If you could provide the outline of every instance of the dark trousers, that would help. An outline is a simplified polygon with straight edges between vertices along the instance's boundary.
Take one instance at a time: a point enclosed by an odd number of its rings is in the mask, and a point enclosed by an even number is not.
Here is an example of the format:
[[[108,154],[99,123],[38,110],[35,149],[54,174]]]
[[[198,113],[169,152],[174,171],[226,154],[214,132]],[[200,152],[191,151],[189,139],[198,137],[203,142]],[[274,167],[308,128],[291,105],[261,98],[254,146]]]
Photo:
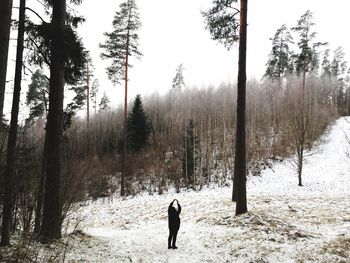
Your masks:
[[[176,241],[178,230],[177,228],[177,230],[173,229],[169,229],[168,245],[168,247],[172,247],[176,246]]]

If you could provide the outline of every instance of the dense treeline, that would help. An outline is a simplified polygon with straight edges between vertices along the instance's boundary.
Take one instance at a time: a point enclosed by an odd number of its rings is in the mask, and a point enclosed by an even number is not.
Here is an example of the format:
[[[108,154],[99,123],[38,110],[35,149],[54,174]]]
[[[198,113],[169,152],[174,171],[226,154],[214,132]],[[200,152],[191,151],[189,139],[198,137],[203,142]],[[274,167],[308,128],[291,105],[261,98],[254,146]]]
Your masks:
[[[219,87],[197,88],[170,91],[162,97],[156,93],[144,99],[144,109],[150,124],[151,132],[148,138],[148,145],[139,150],[131,152],[127,163],[126,190],[130,194],[145,190],[162,192],[171,185],[178,187],[188,186],[198,188],[211,182],[221,185],[226,184],[232,173],[234,153],[232,147],[235,118],[234,112],[236,91],[234,85],[226,84]],[[101,111],[91,117],[88,137],[85,120],[76,118],[69,129],[64,132],[64,185],[70,188],[62,191],[72,198],[78,200],[89,196],[96,197],[116,191],[119,187],[123,135],[123,109]],[[295,127],[293,121],[298,108],[298,96],[302,79],[291,75],[283,83],[282,87],[270,81],[249,81],[247,87],[247,147],[248,173],[256,175],[274,160],[280,160],[296,152],[294,140]],[[327,94],[332,94],[333,88],[329,79],[310,75],[306,87],[306,99],[311,116],[312,131],[307,139],[308,149],[317,140],[329,123],[336,115],[338,108]],[[23,134],[28,139],[22,139],[19,147],[31,152],[31,169],[23,169],[28,172],[32,170],[33,176],[27,176],[29,181],[27,186],[37,184],[35,175],[40,167],[44,137],[44,120],[40,118],[31,126],[22,128]]]

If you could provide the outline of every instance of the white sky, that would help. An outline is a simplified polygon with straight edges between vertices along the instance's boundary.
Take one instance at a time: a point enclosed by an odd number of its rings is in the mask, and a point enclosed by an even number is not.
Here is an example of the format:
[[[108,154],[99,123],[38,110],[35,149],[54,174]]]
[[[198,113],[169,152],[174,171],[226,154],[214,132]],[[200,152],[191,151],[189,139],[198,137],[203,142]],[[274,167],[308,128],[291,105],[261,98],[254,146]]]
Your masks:
[[[209,31],[205,29],[204,20],[200,12],[211,6],[211,0],[137,0],[142,26],[139,33],[140,43],[139,49],[144,54],[140,60],[132,61],[134,66],[130,71],[129,94],[130,101],[138,94],[149,94],[157,91],[162,94],[171,88],[171,83],[178,65],[182,62],[185,68],[184,75],[187,86],[218,85],[225,82],[234,82],[237,77],[237,56],[238,50],[237,46],[228,51],[220,44],[210,39]],[[247,71],[248,78],[254,77],[260,79],[264,72],[268,54],[271,48],[270,38],[283,23],[291,28],[305,11],[309,9],[314,13],[315,29],[318,33],[317,40],[329,42],[332,50],[339,46],[343,47],[347,55],[346,59],[350,62],[350,38],[348,33],[350,0],[335,0],[331,3],[324,0],[248,0],[248,30]],[[87,48],[91,53],[95,70],[95,76],[100,82],[100,98],[105,90],[115,107],[123,101],[124,91],[122,86],[113,87],[112,83],[107,78],[105,70],[109,62],[100,60],[100,53],[99,44],[105,40],[103,33],[112,30],[112,22],[114,14],[122,1],[110,0],[97,1],[85,0],[81,6],[75,8],[88,20],[80,27],[79,32]],[[28,6],[37,6],[36,0],[28,0]],[[9,67],[10,72],[14,67],[11,63]],[[18,13],[16,8],[13,13]],[[8,113],[11,107],[7,107]]]

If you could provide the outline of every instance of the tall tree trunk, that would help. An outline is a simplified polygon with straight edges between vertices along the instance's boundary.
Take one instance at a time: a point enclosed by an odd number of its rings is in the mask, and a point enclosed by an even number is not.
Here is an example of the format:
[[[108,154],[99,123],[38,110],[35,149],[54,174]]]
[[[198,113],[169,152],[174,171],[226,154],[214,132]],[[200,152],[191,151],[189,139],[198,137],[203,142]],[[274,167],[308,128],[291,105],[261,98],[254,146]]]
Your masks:
[[[47,132],[45,135],[45,139],[43,153],[41,171],[39,181],[39,185],[37,193],[36,207],[35,214],[35,218],[34,233],[39,235],[41,226],[42,220],[42,215],[43,203],[45,187],[46,170],[47,158]]]
[[[305,119],[307,116],[304,114],[308,114],[305,110],[305,91],[306,79],[307,67],[308,61],[307,63],[307,58],[305,58],[303,66],[303,78],[302,82],[301,99],[300,97],[301,103],[301,108],[300,115],[299,119],[300,123],[298,127],[301,129],[300,133],[300,138],[298,138],[299,143],[300,141],[298,156],[298,186],[303,186],[302,183],[302,175],[303,161],[304,147],[306,139],[307,133],[307,127]]]
[[[129,31],[128,29],[127,35],[126,50],[125,71],[125,88],[124,109],[124,139],[123,146],[122,165],[121,186],[121,196],[125,196],[125,184],[126,166],[127,146],[127,110],[128,106],[127,104],[128,84],[128,69],[129,49]],[[130,22],[130,15],[129,17],[129,24]]]
[[[236,215],[238,215],[247,212],[246,185],[246,143],[245,120],[246,94],[246,55],[247,33],[247,6],[248,0],[240,0],[240,26],[239,49],[239,59],[238,82],[237,111],[236,141],[235,148],[234,177],[233,196],[236,200]]]
[[[49,111],[47,122],[47,160],[44,201],[43,214],[43,218],[41,230],[41,235],[44,240],[57,239],[61,237],[62,213],[62,208],[60,199],[62,155],[63,120],[64,78],[64,66],[62,45],[63,46],[65,22],[66,16],[66,0],[53,0],[53,7],[52,26],[55,32],[52,40],[51,53],[50,78]]]
[[[25,0],[20,0],[19,21],[16,56],[15,79],[12,106],[10,127],[8,140],[7,155],[7,161],[5,175],[5,191],[3,211],[2,228],[1,245],[9,245],[10,233],[11,229],[12,215],[14,203],[15,189],[15,162],[17,138],[19,105],[20,101],[20,96],[22,75],[23,53],[24,32],[25,14]]]
[[[8,51],[10,34],[11,22],[12,8],[12,4],[13,0],[1,0],[0,3],[0,122],[3,116],[3,110],[5,93],[6,81],[7,66],[8,58]]]
[[[89,73],[89,62],[87,62],[87,128],[89,131],[90,125],[89,126],[90,118],[90,110],[89,112],[90,104],[90,91],[89,82],[90,78]]]
[[[90,82],[89,66],[89,62],[87,62],[87,96],[87,157],[90,153],[90,86],[89,88]]]

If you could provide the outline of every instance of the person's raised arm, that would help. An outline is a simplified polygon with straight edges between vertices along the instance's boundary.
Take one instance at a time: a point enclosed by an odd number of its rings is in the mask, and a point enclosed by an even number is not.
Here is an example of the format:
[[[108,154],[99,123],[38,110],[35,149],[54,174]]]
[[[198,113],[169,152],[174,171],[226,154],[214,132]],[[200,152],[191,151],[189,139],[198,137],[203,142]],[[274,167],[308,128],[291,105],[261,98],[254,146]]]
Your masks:
[[[168,213],[169,213],[171,208],[173,205],[174,199],[170,204],[168,208]]]

